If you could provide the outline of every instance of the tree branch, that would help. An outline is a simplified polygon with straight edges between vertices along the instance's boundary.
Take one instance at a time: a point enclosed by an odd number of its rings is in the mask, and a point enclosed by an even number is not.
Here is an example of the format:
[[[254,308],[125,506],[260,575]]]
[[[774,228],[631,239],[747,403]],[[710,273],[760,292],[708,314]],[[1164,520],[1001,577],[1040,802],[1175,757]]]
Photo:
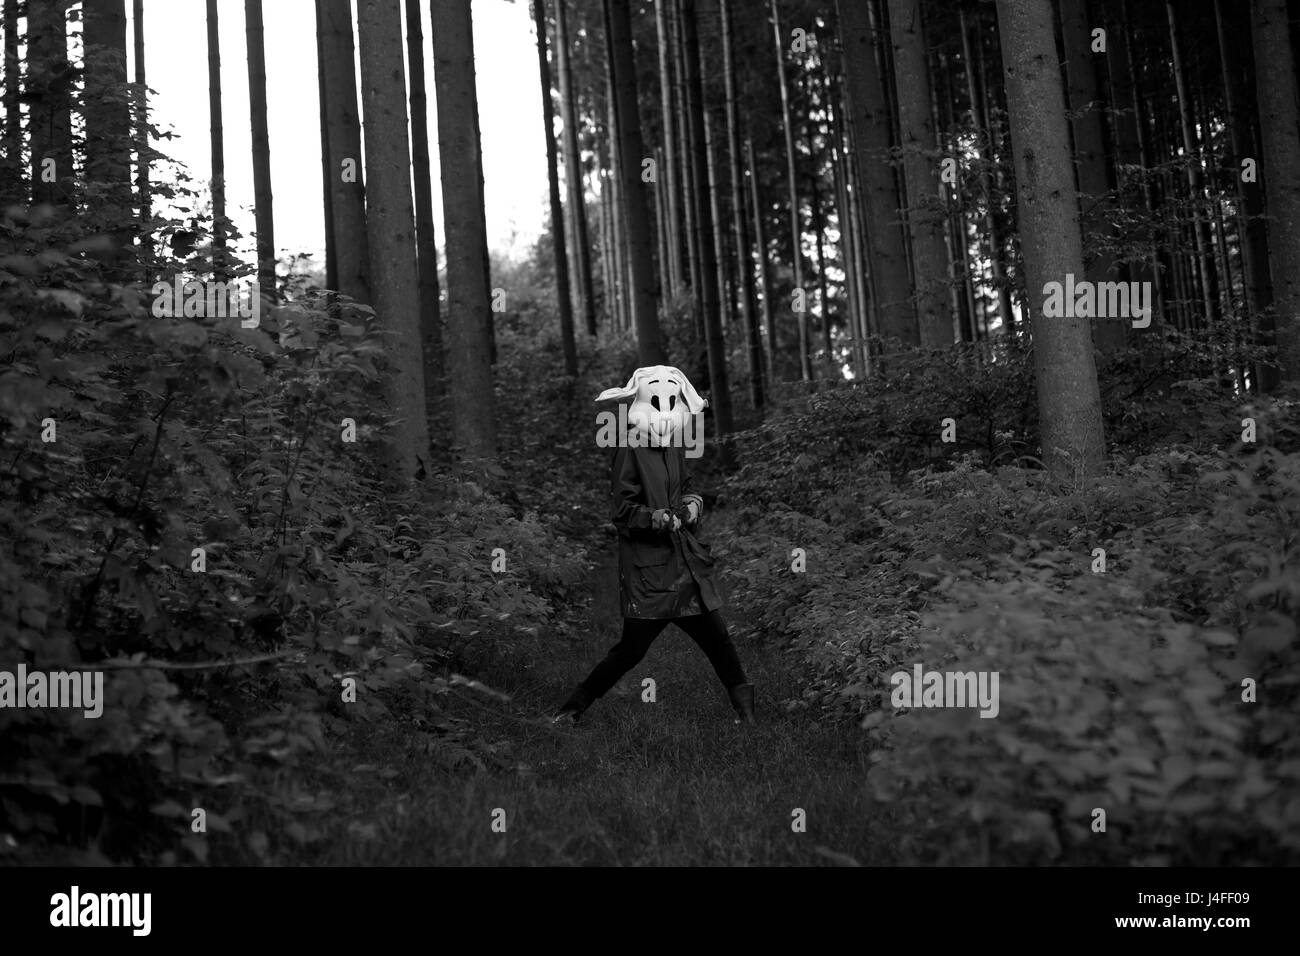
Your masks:
[[[204,670],[247,665],[282,659],[300,653],[296,650],[287,650],[281,652],[231,660],[203,662],[171,662],[147,660],[141,661],[109,661],[96,664],[82,664],[76,669],[94,671],[155,669],[185,671]]]

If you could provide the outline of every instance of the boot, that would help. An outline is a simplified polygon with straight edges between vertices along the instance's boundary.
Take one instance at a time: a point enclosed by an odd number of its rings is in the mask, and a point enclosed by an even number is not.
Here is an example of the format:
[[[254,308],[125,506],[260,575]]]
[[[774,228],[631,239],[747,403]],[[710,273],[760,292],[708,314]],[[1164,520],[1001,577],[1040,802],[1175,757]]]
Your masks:
[[[743,683],[727,689],[732,704],[738,715],[737,723],[751,724],[755,722],[754,708],[755,692],[753,683]]]
[[[552,717],[552,724],[576,724],[585,710],[589,707],[593,700],[584,687],[580,684]]]

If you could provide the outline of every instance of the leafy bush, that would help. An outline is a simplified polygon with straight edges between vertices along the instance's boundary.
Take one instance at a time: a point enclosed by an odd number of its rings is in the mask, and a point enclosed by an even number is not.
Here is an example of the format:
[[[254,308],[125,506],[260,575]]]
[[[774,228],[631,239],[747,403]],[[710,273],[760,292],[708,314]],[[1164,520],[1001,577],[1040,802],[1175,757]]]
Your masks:
[[[436,472],[411,496],[385,492],[382,443],[390,421],[373,399],[383,367],[383,336],[370,309],[309,294],[268,311],[257,330],[216,318],[155,318],[146,287],[130,282],[92,255],[100,247],[56,215],[7,209],[0,271],[0,667],[52,670],[104,669],[107,700],[101,720],[53,709],[0,710],[0,803],[5,820],[0,852],[48,862],[53,844],[66,843],[69,860],[283,859],[283,850],[321,837],[309,813],[329,807],[294,783],[347,721],[401,713],[453,750],[463,729],[439,717],[438,697],[451,687],[449,668],[460,642],[500,640],[542,626],[587,572],[584,552],[559,544],[552,518],[509,506],[480,482]],[[191,808],[207,809],[208,839],[190,833]],[[344,677],[356,679],[356,705],[340,706]],[[491,547],[506,549],[506,571],[493,573]],[[356,442],[343,441],[344,419],[356,422]]]
[[[1168,386],[1183,408],[1158,413],[1199,423],[1196,445],[1173,443],[1123,461],[1123,445],[1109,474],[1085,485],[1061,488],[1035,468],[993,465],[986,449],[973,449],[897,474],[909,457],[894,395],[869,389],[823,393],[802,410],[764,425],[765,446],[729,481],[724,495],[734,506],[718,534],[734,602],[752,629],[786,644],[805,676],[803,696],[786,706],[814,709],[824,717],[861,719],[879,749],[867,784],[873,799],[891,804],[907,823],[900,836],[902,858],[930,862],[1199,864],[1294,861],[1300,857],[1300,748],[1286,731],[1300,718],[1295,634],[1300,602],[1296,528],[1300,526],[1300,448],[1294,402],[1283,397],[1242,409],[1195,380]],[[889,676],[918,664],[926,670],[999,671],[1002,709],[994,720],[958,709],[894,711]],[[1257,418],[1262,445],[1237,442],[1245,416]],[[1107,810],[1107,834],[1093,834],[1091,810]],[[934,420],[937,410],[918,398],[915,423]],[[806,573],[791,572],[794,548],[806,552]],[[1257,703],[1242,701],[1246,677],[1257,681]],[[1106,550],[1106,573],[1092,572],[1097,547]]]

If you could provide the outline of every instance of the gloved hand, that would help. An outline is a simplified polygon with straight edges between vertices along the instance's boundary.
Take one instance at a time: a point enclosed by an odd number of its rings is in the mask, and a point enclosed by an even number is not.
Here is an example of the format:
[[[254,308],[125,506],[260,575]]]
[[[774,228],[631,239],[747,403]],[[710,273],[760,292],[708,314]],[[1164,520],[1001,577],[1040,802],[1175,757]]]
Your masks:
[[[658,509],[652,513],[652,528],[659,531],[668,530],[673,532],[680,530],[682,523],[679,517],[666,509]]]
[[[702,515],[702,500],[699,496],[693,495],[688,495],[683,497],[683,505],[686,516],[684,520],[686,524],[696,524]]]

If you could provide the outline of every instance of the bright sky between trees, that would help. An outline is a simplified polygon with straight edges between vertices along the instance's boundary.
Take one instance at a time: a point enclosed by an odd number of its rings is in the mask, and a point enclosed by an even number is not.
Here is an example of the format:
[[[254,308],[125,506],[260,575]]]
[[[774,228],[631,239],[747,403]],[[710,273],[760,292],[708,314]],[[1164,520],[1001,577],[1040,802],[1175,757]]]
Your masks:
[[[540,103],[535,41],[528,4],[500,0],[477,0],[473,7],[488,241],[491,247],[515,258],[525,255],[544,225],[547,186],[544,139],[537,117]],[[312,0],[268,0],[264,4],[267,86],[276,240],[281,256],[306,252],[323,263],[324,227],[322,212],[314,6]],[[172,129],[179,138],[154,144],[186,166],[205,191],[211,173],[204,0],[145,0],[146,68],[155,125]],[[251,250],[253,185],[243,1],[219,0],[228,214],[246,237],[240,252]],[[426,2],[423,22],[435,215],[440,256],[443,242],[430,27]],[[133,76],[132,23],[128,20],[128,76]]]

